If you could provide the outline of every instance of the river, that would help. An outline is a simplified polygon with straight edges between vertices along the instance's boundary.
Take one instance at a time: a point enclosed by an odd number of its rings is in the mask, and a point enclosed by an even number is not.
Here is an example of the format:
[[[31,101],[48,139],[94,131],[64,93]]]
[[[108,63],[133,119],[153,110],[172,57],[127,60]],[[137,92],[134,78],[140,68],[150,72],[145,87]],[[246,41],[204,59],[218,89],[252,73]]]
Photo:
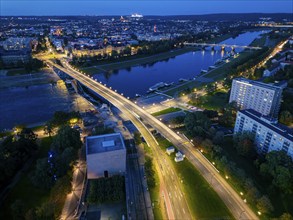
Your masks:
[[[94,77],[99,81],[101,81],[121,93],[125,94],[126,96],[133,97],[137,94],[141,94],[142,95],[146,93],[150,87],[160,82],[169,83],[178,83],[179,78],[186,79],[191,79],[198,75],[202,69],[207,70],[209,66],[214,65],[216,61],[220,59],[228,53],[220,50],[213,51],[209,50],[204,51],[198,51],[186,53],[167,60],[148,65],[136,66],[128,69],[124,69],[111,73],[103,73],[95,74]],[[222,42],[224,44],[245,46],[250,44],[254,39],[261,35],[262,31],[257,31],[253,32],[248,32],[241,34],[235,38],[230,38]],[[235,52],[241,52],[241,49],[237,48]]]
[[[78,110],[82,111],[91,107],[81,96],[74,94],[70,94],[63,83],[58,83],[55,85],[48,84],[40,85],[33,85],[26,88],[20,87],[0,88],[0,131],[4,129],[9,129],[16,125],[23,124],[27,125],[38,124],[46,121],[50,119],[55,111],[65,111]],[[189,79],[194,77],[199,74],[202,69],[206,69],[224,56],[226,52],[216,51],[196,51],[174,57],[165,61],[161,61],[150,65],[136,66],[129,69],[123,69],[111,74],[96,74],[94,77],[128,96],[132,97],[136,94],[145,94],[149,88],[159,82],[170,83],[172,82],[177,83],[180,78]],[[233,39],[231,38],[221,42],[227,44],[248,45],[263,32],[247,32]]]

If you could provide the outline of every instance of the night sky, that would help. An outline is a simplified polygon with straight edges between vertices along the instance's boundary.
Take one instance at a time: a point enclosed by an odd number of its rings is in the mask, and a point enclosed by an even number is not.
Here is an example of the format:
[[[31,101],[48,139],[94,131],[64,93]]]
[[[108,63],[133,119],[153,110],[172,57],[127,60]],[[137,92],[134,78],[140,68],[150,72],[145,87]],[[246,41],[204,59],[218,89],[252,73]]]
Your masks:
[[[1,16],[10,15],[126,15],[137,12],[146,15],[187,15],[198,14],[221,13],[237,13],[260,12],[269,12],[276,13],[281,12],[292,13],[293,9],[293,5],[292,0],[279,1],[267,0],[255,1],[257,0],[249,0],[239,1],[235,0],[225,1],[216,1],[208,0],[204,1],[194,0],[185,1],[175,0],[171,1],[127,0],[114,1],[114,0],[103,1],[99,0],[85,1],[82,0],[64,1],[53,0],[49,1],[38,0],[30,1],[1,0]]]

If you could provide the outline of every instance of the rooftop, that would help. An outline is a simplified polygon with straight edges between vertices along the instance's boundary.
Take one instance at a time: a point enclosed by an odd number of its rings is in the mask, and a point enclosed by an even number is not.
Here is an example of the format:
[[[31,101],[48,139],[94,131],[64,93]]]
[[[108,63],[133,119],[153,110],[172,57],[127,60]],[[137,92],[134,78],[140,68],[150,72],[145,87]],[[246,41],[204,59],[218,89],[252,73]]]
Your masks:
[[[278,123],[274,123],[274,120],[271,119],[267,116],[265,116],[251,109],[248,109],[244,110],[240,110],[241,113],[249,117],[266,127],[278,134],[281,135],[291,141],[293,141],[293,130],[288,127]],[[269,122],[270,121],[272,122]]]
[[[123,139],[120,133],[114,133],[110,134],[94,136],[90,136],[86,138],[86,140],[87,154],[91,154],[100,153],[118,150],[125,149],[125,147]]]
[[[257,81],[244,78],[236,78],[233,80],[235,80],[246,83],[252,85],[263,87],[268,89],[277,90],[282,89],[282,86],[278,84],[269,84]]]

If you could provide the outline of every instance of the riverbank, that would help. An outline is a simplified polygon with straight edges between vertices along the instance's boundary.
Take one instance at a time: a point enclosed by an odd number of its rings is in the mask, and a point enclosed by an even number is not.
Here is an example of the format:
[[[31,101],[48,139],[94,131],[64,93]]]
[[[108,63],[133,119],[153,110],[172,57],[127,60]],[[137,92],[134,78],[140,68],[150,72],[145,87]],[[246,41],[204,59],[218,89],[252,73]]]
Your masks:
[[[195,50],[195,48],[181,48],[179,49],[170,51],[150,56],[143,55],[139,56],[135,56],[128,58],[124,61],[114,62],[108,61],[104,63],[106,64],[97,65],[90,67],[82,68],[81,70],[89,74],[95,74],[103,72],[112,71],[122,69],[130,68],[135,66],[153,63],[174,57],[185,53],[190,52]]]
[[[130,57],[125,57],[125,59],[121,61],[122,60],[116,62],[110,61],[103,61],[99,64],[89,67],[81,68],[81,70],[89,74],[96,74],[98,73],[111,71],[129,68],[136,66],[148,64],[150,64],[164,60],[172,58],[176,56],[184,54],[192,51],[196,51],[197,49],[193,47],[185,47],[183,48],[177,49],[162,53],[154,55],[148,56],[150,55],[137,55]],[[209,42],[214,43],[218,43],[225,40],[233,36],[230,34],[226,34],[219,37],[214,38],[208,41]]]
[[[56,83],[59,79],[59,77],[48,69],[43,69],[43,70],[36,73],[31,74],[27,73],[25,74],[23,73],[19,75],[18,74],[14,75],[10,75],[9,72],[1,74],[1,80],[0,89],[7,89],[13,87],[27,87],[37,85],[41,85],[45,84]]]

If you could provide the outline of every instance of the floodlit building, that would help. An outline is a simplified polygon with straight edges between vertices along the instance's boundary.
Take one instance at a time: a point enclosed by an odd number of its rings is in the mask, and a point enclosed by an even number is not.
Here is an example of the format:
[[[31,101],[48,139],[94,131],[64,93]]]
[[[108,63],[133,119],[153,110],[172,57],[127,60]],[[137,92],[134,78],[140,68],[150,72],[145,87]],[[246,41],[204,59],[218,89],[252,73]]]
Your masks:
[[[116,174],[124,174],[126,170],[126,150],[124,142],[121,133],[114,133],[110,134],[95,136],[90,136],[86,138],[86,146],[87,168],[87,175],[88,179],[93,179],[110,176]]]
[[[237,78],[233,80],[229,102],[230,103],[234,101],[238,104],[237,105],[241,110],[246,109],[252,109],[264,115],[268,115],[276,118],[278,115],[282,95],[283,87],[282,85],[268,84],[261,82],[256,81],[243,78]]]
[[[276,119],[272,119],[271,117],[265,116],[251,109],[244,110],[238,111],[235,125],[234,130],[234,134],[241,133],[245,131],[252,132],[255,136],[255,144],[256,142],[258,152],[264,154],[271,151],[276,150],[278,151],[281,150],[285,151],[287,154],[293,158],[293,133],[292,129],[278,123]]]

